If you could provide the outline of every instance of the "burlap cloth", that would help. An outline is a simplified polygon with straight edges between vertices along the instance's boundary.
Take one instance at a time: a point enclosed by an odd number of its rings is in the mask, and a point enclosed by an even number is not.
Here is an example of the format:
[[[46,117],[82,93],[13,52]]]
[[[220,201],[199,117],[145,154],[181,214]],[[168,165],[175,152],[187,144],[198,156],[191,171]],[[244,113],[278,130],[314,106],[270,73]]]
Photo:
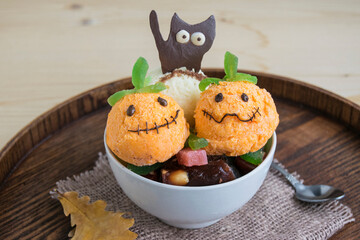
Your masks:
[[[130,212],[135,220],[135,224],[130,230],[138,234],[138,239],[261,239],[327,239],[346,224],[355,220],[350,208],[337,201],[323,204],[311,204],[300,202],[294,198],[294,191],[282,176],[271,169],[259,191],[247,204],[237,211],[216,223],[206,228],[192,230],[186,229],[180,229],[169,226],[140,209],[122,192],[113,175],[105,155],[99,153],[99,158],[93,170],[82,173],[78,176],[56,182],[59,192],[76,191],[81,195],[89,195],[92,201],[102,199],[108,203],[108,210],[124,212]]]

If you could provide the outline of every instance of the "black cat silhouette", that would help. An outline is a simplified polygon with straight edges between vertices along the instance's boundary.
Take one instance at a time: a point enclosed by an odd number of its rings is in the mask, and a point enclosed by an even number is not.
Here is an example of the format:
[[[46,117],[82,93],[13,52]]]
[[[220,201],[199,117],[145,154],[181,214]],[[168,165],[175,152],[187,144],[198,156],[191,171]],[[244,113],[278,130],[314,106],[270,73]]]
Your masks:
[[[149,17],[150,22],[150,26],[155,39],[156,44],[158,51],[163,73],[170,72],[177,68],[184,67],[190,70],[194,69],[195,71],[199,71],[201,67],[201,63],[203,56],[212,46],[215,36],[215,17],[212,15],[206,20],[200,23],[192,25],[185,22],[175,13],[172,18],[169,36],[165,42],[160,32],[156,11],[152,10]]]

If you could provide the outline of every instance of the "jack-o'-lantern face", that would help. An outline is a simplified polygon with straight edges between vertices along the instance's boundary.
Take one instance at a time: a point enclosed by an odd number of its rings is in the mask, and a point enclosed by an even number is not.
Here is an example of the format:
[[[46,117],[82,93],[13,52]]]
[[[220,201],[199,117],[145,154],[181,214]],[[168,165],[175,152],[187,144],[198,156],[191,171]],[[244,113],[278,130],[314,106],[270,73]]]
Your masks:
[[[266,144],[267,140],[271,137],[279,122],[279,120],[275,105],[270,95],[265,89],[261,89],[255,84],[244,81],[230,82],[222,81],[217,85],[213,85],[203,92],[197,105],[195,112],[195,119],[197,136],[205,138],[209,141],[209,145],[205,148],[208,154],[215,155],[225,154],[231,156],[235,156],[256,151]]]
[[[110,149],[120,158],[125,161],[139,166],[144,165],[149,165],[167,160],[183,148],[185,142],[189,134],[188,125],[184,117],[184,113],[180,106],[170,97],[159,93],[135,93],[124,97],[114,105],[108,116],[107,127],[107,143]]]
[[[141,98],[150,97],[150,99],[146,99],[146,103],[142,103],[136,100],[136,107],[130,103],[129,107],[126,109],[125,124],[128,125],[128,131],[136,133],[140,136],[140,132],[144,132],[148,135],[150,131],[156,131],[157,134],[160,134],[159,129],[164,127],[169,129],[172,124],[177,124],[177,120],[179,116],[180,108],[176,108],[175,104],[168,105],[168,101],[160,96],[159,97],[147,95],[148,96],[138,95],[137,98],[141,97]],[[140,125],[145,125],[144,127],[140,127]],[[151,112],[147,110],[152,109]],[[136,128],[134,125],[137,124]]]

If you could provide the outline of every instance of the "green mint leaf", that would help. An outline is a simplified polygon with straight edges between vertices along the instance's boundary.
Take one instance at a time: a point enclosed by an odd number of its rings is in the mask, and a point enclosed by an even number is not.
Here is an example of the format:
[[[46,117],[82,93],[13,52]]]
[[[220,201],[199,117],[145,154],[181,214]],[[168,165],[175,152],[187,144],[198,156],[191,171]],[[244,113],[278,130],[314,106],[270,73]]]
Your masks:
[[[238,62],[238,58],[234,55],[227,51],[225,54],[224,63],[224,70],[227,77],[231,79],[232,78],[234,78],[237,72]],[[224,79],[226,79],[225,77]]]
[[[139,57],[133,67],[132,74],[132,82],[135,88],[135,89],[139,89],[145,87],[145,80],[146,74],[148,70],[149,66],[147,62],[143,57]]]
[[[166,89],[166,87],[164,83],[157,83],[154,85],[149,85],[151,81],[151,77],[150,76],[146,77],[146,73],[147,73],[149,67],[147,62],[143,57],[139,57],[135,64],[134,65],[132,73],[132,82],[135,88],[135,89],[119,91],[109,97],[107,101],[113,107],[116,103],[118,101],[125,96],[130,94],[139,93],[157,93],[162,91]]]
[[[166,86],[164,83],[160,82],[159,82],[157,83],[156,84],[147,86],[137,90],[136,89],[136,93],[158,93],[168,88]]]
[[[140,175],[146,175],[153,171],[154,171],[159,168],[164,164],[159,162],[152,165],[144,166],[137,166],[126,162],[121,159],[115,154],[111,151],[112,155],[123,165],[125,166],[130,170]]]
[[[125,90],[119,91],[110,96],[107,100],[110,105],[113,106],[115,105],[117,101],[118,101],[125,96],[131,94],[135,93],[137,91],[134,89],[130,89],[132,90]]]
[[[200,82],[199,87],[200,91],[205,91],[206,89],[209,85],[214,83],[215,84],[219,85],[219,82],[223,80],[222,79],[216,78],[206,78],[204,79]]]
[[[118,101],[125,96],[130,94],[139,93],[157,93],[162,91],[166,89],[166,87],[164,83],[160,82],[161,83],[156,83],[155,85],[151,85],[144,87],[140,89],[136,89],[126,90],[119,91],[110,96],[107,101],[112,106],[114,106],[116,103]]]
[[[139,166],[133,165],[128,163],[127,166],[128,169],[140,175],[146,175],[153,171],[154,171],[159,168],[164,164],[162,163],[156,163],[152,165],[146,166]]]
[[[147,76],[144,81],[144,87],[149,86],[149,85],[151,81],[151,76]]]
[[[255,84],[257,84],[257,77],[255,76],[249,75],[251,74],[240,73],[236,73],[235,77],[233,78],[228,79],[228,81],[245,81]]]
[[[255,165],[259,165],[262,162],[265,152],[261,149],[255,152],[250,152],[246,154],[240,156],[242,159],[250,163]]]
[[[264,147],[264,151],[267,153],[269,153],[270,150],[273,142],[273,137],[271,137],[267,142]]]
[[[194,133],[190,133],[190,134],[187,140],[187,145],[193,150],[197,150],[206,147],[208,145],[208,141],[204,138],[200,138],[196,135]]]

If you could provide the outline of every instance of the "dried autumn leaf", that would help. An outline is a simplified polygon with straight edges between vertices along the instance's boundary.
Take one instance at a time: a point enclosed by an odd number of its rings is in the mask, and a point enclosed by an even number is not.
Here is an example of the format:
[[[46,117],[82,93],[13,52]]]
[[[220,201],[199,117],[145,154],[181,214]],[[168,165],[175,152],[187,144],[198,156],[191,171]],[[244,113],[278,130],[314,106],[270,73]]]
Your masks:
[[[94,239],[99,240],[112,240],[116,239],[123,240],[132,240],[137,238],[137,234],[130,231],[129,229],[134,223],[134,219],[129,219],[122,217],[123,213],[117,212],[110,212],[105,210],[106,205],[106,201],[99,200],[91,204],[89,203],[90,197],[85,196],[78,198],[78,192],[67,192],[63,194],[57,191],[56,192],[57,197],[62,205],[64,210],[64,214],[67,216],[71,213],[71,224],[72,226],[76,225],[75,233],[72,239],[75,240],[81,240],[85,239],[90,240]]]

